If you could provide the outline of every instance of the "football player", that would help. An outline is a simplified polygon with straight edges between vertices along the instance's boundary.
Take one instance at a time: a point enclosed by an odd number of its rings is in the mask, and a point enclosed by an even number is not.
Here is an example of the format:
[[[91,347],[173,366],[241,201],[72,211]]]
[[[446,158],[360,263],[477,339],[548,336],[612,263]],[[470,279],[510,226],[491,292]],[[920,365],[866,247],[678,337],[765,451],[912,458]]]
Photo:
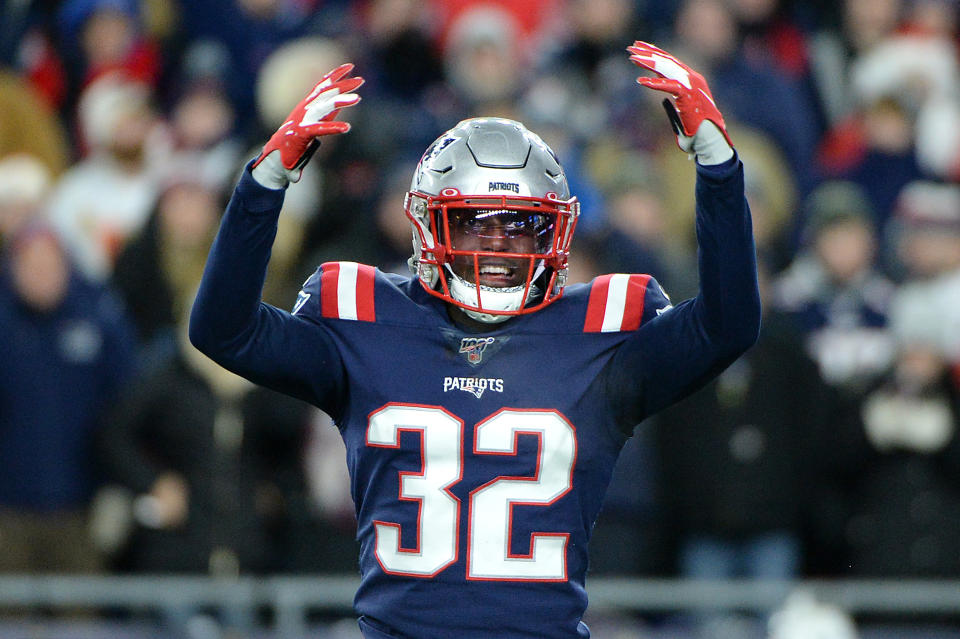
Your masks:
[[[758,333],[760,313],[750,215],[744,197],[743,170],[703,77],[666,52],[640,41],[627,49],[633,62],[649,72],[637,82],[672,96],[666,103],[680,148],[696,157],[700,293],[675,307],[652,276],[640,274],[607,274],[585,284],[565,286],[568,254],[580,207],[554,154],[541,139],[518,122],[496,118],[469,118],[440,136],[422,156],[404,206],[413,231],[412,277],[384,273],[370,266],[349,262],[324,263],[305,283],[290,313],[261,303],[260,294],[285,188],[297,180],[320,137],[350,130],[336,115],[357,102],[360,83],[347,64],[328,74],[296,108],[241,176],[212,249],[190,321],[194,345],[224,366],[256,382],[307,400],[332,415],[345,442],[357,516],[362,581],[354,602],[365,638],[585,637],[587,544],[619,451],[638,422],[694,390],[751,347]]]

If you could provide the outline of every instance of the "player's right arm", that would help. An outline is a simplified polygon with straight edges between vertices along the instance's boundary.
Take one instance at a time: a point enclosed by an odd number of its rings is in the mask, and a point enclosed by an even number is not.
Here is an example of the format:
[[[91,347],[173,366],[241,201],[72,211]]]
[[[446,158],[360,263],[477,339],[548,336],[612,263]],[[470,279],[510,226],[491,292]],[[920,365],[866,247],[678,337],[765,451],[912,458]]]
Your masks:
[[[337,349],[328,334],[309,318],[292,314],[261,302],[261,294],[285,190],[289,183],[298,181],[303,168],[315,149],[320,136],[349,131],[349,123],[334,120],[341,108],[356,104],[360,98],[351,92],[362,84],[362,78],[348,78],[353,65],[343,65],[326,75],[294,109],[287,120],[269,140],[258,158],[246,167],[229,203],[209,255],[190,320],[190,340],[197,348],[219,364],[255,382],[303,399],[330,411],[341,392],[342,366]]]

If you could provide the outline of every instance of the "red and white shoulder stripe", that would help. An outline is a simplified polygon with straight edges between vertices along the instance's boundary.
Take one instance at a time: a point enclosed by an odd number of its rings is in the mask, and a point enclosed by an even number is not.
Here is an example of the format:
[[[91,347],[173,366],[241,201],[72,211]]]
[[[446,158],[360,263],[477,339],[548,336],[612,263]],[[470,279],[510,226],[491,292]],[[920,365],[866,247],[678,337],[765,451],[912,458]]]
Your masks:
[[[636,330],[642,321],[647,286],[650,279],[649,275],[608,274],[595,278],[592,283],[588,301],[583,332],[615,332]]]
[[[321,265],[321,313],[323,317],[373,322],[376,318],[375,312],[374,293],[375,267],[354,262],[329,262]]]

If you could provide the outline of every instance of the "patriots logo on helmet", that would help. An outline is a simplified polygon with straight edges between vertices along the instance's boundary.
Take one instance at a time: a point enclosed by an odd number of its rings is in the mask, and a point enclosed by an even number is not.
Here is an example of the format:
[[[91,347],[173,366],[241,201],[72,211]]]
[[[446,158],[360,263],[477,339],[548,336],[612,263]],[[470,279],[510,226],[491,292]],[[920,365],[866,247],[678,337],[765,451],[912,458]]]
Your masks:
[[[519,194],[520,190],[519,183],[513,182],[491,181],[490,180],[488,188],[489,192],[507,190]]]

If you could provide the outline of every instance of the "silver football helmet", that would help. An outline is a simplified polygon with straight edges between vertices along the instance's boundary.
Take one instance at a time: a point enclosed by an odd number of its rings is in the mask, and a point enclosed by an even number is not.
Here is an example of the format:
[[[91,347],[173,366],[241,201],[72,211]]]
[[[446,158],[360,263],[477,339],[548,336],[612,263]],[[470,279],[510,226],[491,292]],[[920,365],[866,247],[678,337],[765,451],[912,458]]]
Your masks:
[[[518,122],[501,118],[475,118],[464,120],[438,138],[427,150],[417,166],[405,203],[405,211],[412,225],[414,254],[408,263],[428,292],[464,309],[469,316],[483,322],[500,322],[512,316],[539,310],[559,297],[565,285],[569,247],[579,213],[579,203],[570,194],[566,178],[554,152],[537,136]]]

